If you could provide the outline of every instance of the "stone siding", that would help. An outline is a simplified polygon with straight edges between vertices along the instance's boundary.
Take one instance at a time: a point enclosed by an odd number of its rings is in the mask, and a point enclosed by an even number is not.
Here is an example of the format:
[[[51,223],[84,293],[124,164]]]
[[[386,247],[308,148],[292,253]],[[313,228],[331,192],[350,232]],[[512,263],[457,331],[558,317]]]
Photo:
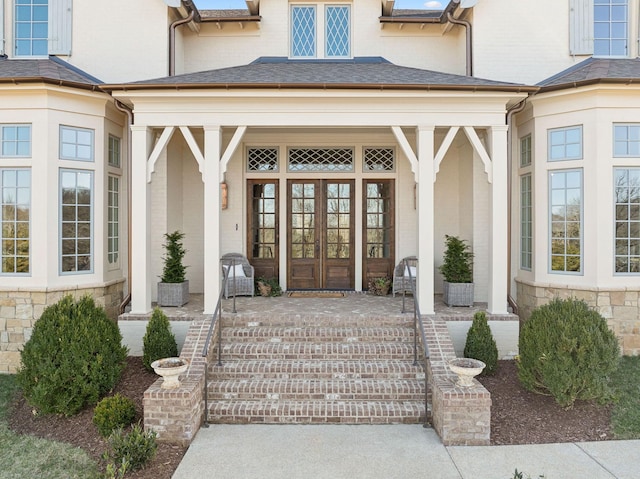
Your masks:
[[[25,342],[29,340],[34,326],[46,307],[55,303],[64,296],[70,294],[75,298],[79,298],[87,294],[91,295],[97,304],[104,307],[109,317],[116,320],[119,312],[118,310],[123,298],[124,279],[97,286],[75,286],[56,289],[52,288],[44,288],[34,289],[22,288],[18,290],[0,289],[0,373],[14,373],[18,370],[20,363],[20,352]]]
[[[535,308],[547,304],[555,297],[564,298],[576,298],[584,301],[591,307],[595,309],[606,319],[609,326],[618,339],[623,355],[640,355],[640,291],[636,289],[622,288],[579,288],[567,286],[546,284],[539,284],[517,281],[517,299],[521,320],[527,320]]]

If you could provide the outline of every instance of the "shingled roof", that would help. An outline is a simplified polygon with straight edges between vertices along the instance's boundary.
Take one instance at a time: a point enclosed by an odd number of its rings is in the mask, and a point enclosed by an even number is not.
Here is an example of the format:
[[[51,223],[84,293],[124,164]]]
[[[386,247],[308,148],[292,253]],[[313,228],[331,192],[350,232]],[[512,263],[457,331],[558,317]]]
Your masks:
[[[172,87],[181,88],[353,88],[425,89],[450,89],[508,91],[536,91],[536,87],[439,72],[399,66],[379,57],[361,57],[348,60],[294,60],[278,57],[263,57],[247,65],[140,81],[119,85],[105,85],[106,90],[128,89],[151,89]]]
[[[581,86],[596,83],[640,83],[640,59],[636,58],[632,59],[621,59],[589,58],[549,78],[544,80],[537,85],[541,87],[541,92],[546,91],[570,87]]]
[[[0,83],[14,83],[41,82],[59,84],[70,86],[93,89],[103,82],[66,62],[56,57],[52,56],[46,59],[6,59],[8,58],[0,55]]]

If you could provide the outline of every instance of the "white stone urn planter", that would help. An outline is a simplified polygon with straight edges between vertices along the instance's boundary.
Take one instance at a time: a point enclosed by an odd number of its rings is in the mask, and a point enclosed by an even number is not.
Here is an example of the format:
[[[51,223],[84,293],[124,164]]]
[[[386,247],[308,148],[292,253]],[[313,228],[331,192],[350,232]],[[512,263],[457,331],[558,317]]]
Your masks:
[[[167,358],[159,359],[151,363],[151,366],[158,375],[163,377],[163,383],[161,384],[161,388],[166,389],[174,389],[180,387],[179,375],[184,373],[187,369],[189,365],[189,361],[188,360],[176,357]]]
[[[449,366],[452,372],[454,372],[458,377],[457,386],[464,387],[469,387],[473,386],[473,377],[478,376],[487,365],[483,362],[475,359],[467,358],[456,358],[449,361]]]

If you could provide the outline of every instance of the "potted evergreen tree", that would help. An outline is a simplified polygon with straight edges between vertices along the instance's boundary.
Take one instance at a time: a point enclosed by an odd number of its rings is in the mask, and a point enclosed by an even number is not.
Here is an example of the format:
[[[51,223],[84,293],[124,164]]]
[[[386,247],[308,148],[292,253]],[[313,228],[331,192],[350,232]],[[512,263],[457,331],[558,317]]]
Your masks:
[[[186,251],[182,243],[185,234],[177,230],[172,233],[166,233],[164,247],[167,254],[163,257],[164,263],[163,273],[158,284],[158,297],[157,302],[159,306],[174,306],[179,307],[187,303],[189,298],[189,282],[186,278],[186,266],[183,265],[183,259]]]
[[[443,263],[439,269],[444,277],[444,285],[443,290],[444,302],[449,306],[473,306],[474,291],[473,282],[473,272],[472,267],[473,255],[467,242],[455,236],[445,235],[445,244],[446,246]]]

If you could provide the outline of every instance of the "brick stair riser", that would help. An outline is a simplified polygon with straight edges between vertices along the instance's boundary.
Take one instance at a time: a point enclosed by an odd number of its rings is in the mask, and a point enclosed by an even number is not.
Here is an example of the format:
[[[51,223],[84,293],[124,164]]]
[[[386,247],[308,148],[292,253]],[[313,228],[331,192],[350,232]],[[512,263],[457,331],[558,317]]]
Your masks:
[[[406,360],[413,357],[413,346],[405,343],[313,343],[309,342],[299,343],[276,343],[263,342],[259,343],[235,343],[222,345],[222,358],[228,360],[241,359],[245,360],[254,359],[268,360],[272,359],[305,360],[393,360]]]
[[[326,361],[322,362],[308,361],[287,361],[283,360],[265,361],[225,361],[221,367],[215,363],[209,364],[209,378],[221,380],[230,379],[285,379],[289,378],[308,379],[416,379],[424,382],[424,370],[419,366],[415,366],[409,361],[390,361],[384,362],[362,361]]]
[[[425,413],[424,402],[359,401],[218,401],[210,405],[209,412],[209,421],[217,423],[246,424],[251,423],[265,423],[280,424],[285,423],[308,424],[416,424],[424,422]]]
[[[341,343],[370,342],[413,343],[414,339],[413,331],[405,328],[324,328],[276,327],[272,328],[266,327],[246,327],[242,328],[223,328],[223,343],[236,342],[269,342],[273,343],[286,342],[334,342]]]
[[[418,382],[414,380],[332,380],[328,381],[318,380],[274,380],[239,380],[217,381],[209,384],[209,397],[214,400],[237,399],[249,400],[254,399],[283,400],[352,400],[419,401],[424,399],[424,382]]]

